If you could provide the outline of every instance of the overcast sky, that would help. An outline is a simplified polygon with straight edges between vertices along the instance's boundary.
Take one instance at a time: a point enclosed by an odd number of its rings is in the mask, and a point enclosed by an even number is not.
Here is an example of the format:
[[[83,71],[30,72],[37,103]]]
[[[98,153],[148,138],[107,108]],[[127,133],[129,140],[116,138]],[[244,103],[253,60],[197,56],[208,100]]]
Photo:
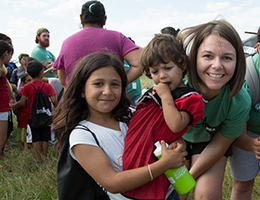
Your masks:
[[[192,0],[155,0],[103,0],[102,2],[105,6],[107,17],[106,29],[122,32],[124,35],[129,36],[140,46],[145,46],[153,37],[155,33],[159,33],[162,27],[170,26],[182,29],[189,26],[193,26],[213,20],[217,18],[223,18],[230,22],[237,30],[242,40],[252,36],[243,32],[248,31],[256,32],[260,24],[260,0],[240,0],[224,1],[200,0],[196,1]],[[20,53],[26,53],[30,54],[32,50],[36,45],[34,41],[37,29],[41,27],[46,27],[50,32],[50,47],[48,48],[57,58],[59,53],[62,43],[66,38],[80,30],[80,24],[79,15],[81,11],[81,6],[87,1],[79,0],[0,0],[0,32],[6,34],[13,40],[14,48],[13,60],[17,60]]]

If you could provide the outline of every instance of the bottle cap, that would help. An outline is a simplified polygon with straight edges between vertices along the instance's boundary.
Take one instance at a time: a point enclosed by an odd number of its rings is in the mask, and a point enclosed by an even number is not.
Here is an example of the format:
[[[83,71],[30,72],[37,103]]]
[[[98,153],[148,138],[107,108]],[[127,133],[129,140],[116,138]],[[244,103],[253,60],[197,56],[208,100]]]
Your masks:
[[[156,147],[156,148],[153,153],[154,153],[154,154],[156,157],[160,155],[161,155],[162,151],[161,153],[161,146],[160,141],[158,141],[154,144]]]

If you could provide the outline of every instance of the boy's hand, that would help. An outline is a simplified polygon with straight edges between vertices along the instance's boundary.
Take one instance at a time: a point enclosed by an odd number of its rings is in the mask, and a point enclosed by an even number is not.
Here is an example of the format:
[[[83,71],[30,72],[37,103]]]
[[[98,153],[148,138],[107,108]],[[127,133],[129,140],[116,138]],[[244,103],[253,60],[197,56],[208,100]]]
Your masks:
[[[16,101],[12,100],[10,102],[10,106],[11,110],[15,110],[16,108]]]
[[[153,86],[153,91],[158,94],[160,98],[163,98],[163,95],[171,95],[171,91],[168,85],[164,83],[159,83],[159,84],[154,87]]]
[[[178,139],[170,144],[168,147],[169,149],[173,149],[178,147],[176,146],[180,146],[182,151],[186,151],[186,142],[181,138],[179,139]]]

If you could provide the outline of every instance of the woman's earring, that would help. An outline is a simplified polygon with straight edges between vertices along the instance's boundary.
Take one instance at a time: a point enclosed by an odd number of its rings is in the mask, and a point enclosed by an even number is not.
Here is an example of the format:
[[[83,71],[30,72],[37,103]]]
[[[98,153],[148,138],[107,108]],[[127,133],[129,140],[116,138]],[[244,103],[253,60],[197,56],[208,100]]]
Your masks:
[[[85,95],[83,91],[81,94],[82,99],[83,98],[85,98]]]

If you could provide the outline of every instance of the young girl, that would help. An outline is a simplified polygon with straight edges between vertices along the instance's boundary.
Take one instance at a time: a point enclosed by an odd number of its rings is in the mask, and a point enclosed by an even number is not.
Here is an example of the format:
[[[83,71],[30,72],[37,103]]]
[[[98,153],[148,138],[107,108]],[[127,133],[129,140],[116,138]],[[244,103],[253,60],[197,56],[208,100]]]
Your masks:
[[[58,145],[61,147],[65,141],[69,139],[71,156],[80,164],[89,175],[105,189],[110,192],[107,193],[111,199],[126,199],[119,194],[111,194],[128,191],[149,182],[152,178],[150,174],[155,178],[169,169],[179,167],[182,165],[186,153],[183,149],[183,145],[179,145],[175,148],[166,149],[165,143],[162,141],[163,153],[162,158],[158,161],[150,165],[136,169],[122,172],[122,157],[123,153],[125,136],[128,128],[126,123],[129,121],[129,108],[130,103],[126,95],[127,78],[122,64],[116,56],[104,53],[94,53],[83,58],[77,65],[73,73],[62,101],[55,110],[53,126],[53,131],[58,141]],[[93,135],[88,131],[77,128],[82,125],[87,127],[95,134],[100,146],[98,146]],[[82,188],[87,187],[82,184]]]
[[[17,133],[16,139],[18,142],[18,148],[21,150],[23,150],[23,145],[25,150],[29,149],[28,148],[28,144],[26,140],[27,134],[27,100],[26,103],[21,107],[15,110],[15,111],[17,114],[17,122],[18,120]],[[32,80],[31,76],[26,72],[20,76],[21,81],[21,85],[24,86],[26,84],[31,82]],[[22,96],[19,92],[15,100],[19,101],[21,98]]]
[[[238,34],[231,24],[223,20],[216,20],[204,24],[184,29],[179,33],[178,38],[182,40],[186,50],[189,49],[189,54],[191,66],[188,76],[188,84],[194,87],[200,93],[204,99],[208,101],[205,106],[203,119],[198,122],[195,126],[189,128],[182,138],[188,142],[187,147],[193,147],[188,151],[191,158],[191,167],[190,172],[196,180],[196,185],[194,191],[194,199],[222,199],[222,186],[227,158],[229,155],[229,148],[232,142],[242,133],[243,127],[248,118],[251,100],[246,90],[242,87],[246,70],[245,60],[242,43]],[[186,200],[187,196],[181,198]]]
[[[8,114],[10,110],[10,108],[9,103],[13,103],[16,102],[15,98],[8,83],[7,84],[7,79],[5,74],[3,70],[3,66],[4,64],[8,64],[13,54],[13,49],[11,45],[4,41],[0,41],[0,128],[0,160],[3,154],[4,155],[2,152],[3,149],[7,140],[8,119]],[[11,97],[11,102],[10,100]]]
[[[146,92],[138,102],[138,106],[131,119],[125,141],[125,147],[123,157],[123,170],[132,169],[150,164],[157,160],[153,154],[154,143],[158,141],[163,140],[169,144],[178,139],[185,133],[189,126],[193,125],[203,117],[204,106],[204,102],[201,96],[192,88],[186,86],[182,80],[189,68],[189,60],[181,44],[173,36],[166,34],[160,34],[155,36],[145,48],[141,56],[141,62],[146,75],[154,81],[156,86]],[[124,193],[126,196],[138,199],[165,199],[166,194],[169,187],[170,183],[163,174],[152,181],[134,190]]]

